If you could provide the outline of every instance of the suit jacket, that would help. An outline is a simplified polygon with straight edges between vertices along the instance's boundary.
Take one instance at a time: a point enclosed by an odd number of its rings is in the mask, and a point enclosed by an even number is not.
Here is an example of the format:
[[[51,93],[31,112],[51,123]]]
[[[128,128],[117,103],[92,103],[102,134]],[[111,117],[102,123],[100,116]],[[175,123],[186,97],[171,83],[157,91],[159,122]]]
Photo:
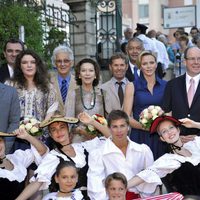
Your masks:
[[[106,106],[106,110],[109,114],[112,110],[117,110],[115,109],[121,110],[122,108],[120,104],[119,96],[118,95],[118,91],[116,89],[114,81],[112,79],[108,81],[100,86],[105,92],[106,90],[105,102]],[[126,81],[127,79],[127,83],[129,82],[127,78]]]
[[[7,64],[5,63],[6,64],[2,64],[0,68],[0,82],[3,83],[8,79],[10,78],[9,70]]]
[[[65,105],[64,105],[61,94],[59,85],[58,80],[58,76],[57,72],[51,72],[50,75],[51,79],[51,83],[54,85],[56,92],[57,96],[57,100],[59,104],[58,107],[58,112],[59,110],[60,114],[65,115],[66,113],[65,107],[66,103],[70,97],[69,97],[68,93],[76,88],[76,85],[75,78],[72,74],[71,77],[70,82],[66,98],[65,103]]]
[[[187,98],[186,81],[186,74],[183,75],[169,81],[166,86],[163,101],[163,109],[167,112],[173,111],[172,112],[172,116],[178,119],[184,118],[187,117],[192,119],[193,120],[200,122],[200,84],[198,84],[198,86],[190,108],[189,106]],[[199,129],[190,129],[183,127],[182,128],[181,135],[186,135],[195,134],[200,135],[200,133]]]
[[[131,82],[133,82],[137,77],[138,79],[137,69],[138,71],[138,69],[134,67],[134,75],[132,72],[130,65],[128,65],[128,68],[126,72],[126,75],[125,75],[127,79]]]

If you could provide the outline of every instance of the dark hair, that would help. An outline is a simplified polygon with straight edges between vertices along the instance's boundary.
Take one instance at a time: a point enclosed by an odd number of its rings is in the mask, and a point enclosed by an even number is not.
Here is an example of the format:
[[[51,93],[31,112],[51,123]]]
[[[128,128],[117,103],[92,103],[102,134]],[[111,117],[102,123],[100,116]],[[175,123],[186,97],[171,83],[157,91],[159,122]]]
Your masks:
[[[124,60],[125,64],[128,64],[128,59],[126,55],[124,53],[120,52],[117,52],[115,53],[110,57],[109,62],[110,65],[114,62],[112,61],[120,58],[123,60]]]
[[[190,31],[190,34],[192,30],[197,30],[195,31],[199,32],[198,28],[195,26],[193,26]]]
[[[19,87],[27,87],[27,82],[21,69],[21,62],[22,58],[26,55],[30,55],[35,59],[36,63],[36,73],[34,77],[34,83],[37,85],[35,86],[39,88],[44,92],[49,92],[49,78],[47,68],[45,64],[43,62],[39,55],[34,52],[34,51],[28,49],[23,51],[16,57],[14,72],[13,81],[19,85]]]
[[[113,173],[107,176],[105,180],[105,187],[107,190],[112,180],[118,180],[122,182],[126,189],[128,184],[127,181],[127,180],[125,176],[125,175],[119,172],[114,172],[116,173]]]
[[[120,110],[112,110],[108,115],[107,120],[108,124],[108,128],[109,126],[110,128],[112,121],[122,119],[124,119],[129,126],[129,118],[128,116],[124,111]]]
[[[80,60],[75,67],[75,78],[77,85],[82,85],[82,80],[78,77],[80,76],[81,66],[85,63],[89,63],[93,65],[94,67],[96,78],[95,80],[94,78],[93,85],[93,86],[97,86],[99,84],[100,74],[100,69],[98,64],[97,63],[97,62],[90,58],[85,58],[81,60]]]
[[[187,46],[187,43],[188,45],[189,40],[187,36],[186,35],[182,35],[179,37],[179,41],[185,41]]]
[[[62,159],[61,160],[57,167],[56,166],[56,170],[53,176],[52,175],[51,184],[50,183],[49,187],[50,192],[57,192],[59,189],[59,185],[60,184],[56,183],[55,178],[55,176],[59,176],[60,173],[62,169],[66,167],[70,167],[74,168],[77,174],[78,177],[78,169],[73,162],[69,161],[66,161]]]
[[[10,38],[10,39],[6,41],[4,46],[3,49],[5,52],[6,50],[8,42],[9,43],[19,43],[21,46],[23,51],[24,49],[24,45],[23,41],[22,41],[19,39],[14,38]]]

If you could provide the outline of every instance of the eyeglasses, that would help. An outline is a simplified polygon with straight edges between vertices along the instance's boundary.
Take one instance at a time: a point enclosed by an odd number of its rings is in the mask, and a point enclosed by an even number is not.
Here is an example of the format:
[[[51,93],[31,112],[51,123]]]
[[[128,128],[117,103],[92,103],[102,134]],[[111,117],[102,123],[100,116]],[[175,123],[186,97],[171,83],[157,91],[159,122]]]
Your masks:
[[[169,133],[170,132],[174,131],[176,128],[175,126],[171,126],[167,129],[165,129],[158,133],[161,135],[165,135]]]
[[[63,64],[68,64],[72,61],[71,60],[65,59],[63,60],[56,60],[56,63],[59,64],[59,65],[65,63]]]
[[[185,59],[193,62],[198,61],[196,62],[200,62],[200,57],[194,58],[196,57],[189,57]]]

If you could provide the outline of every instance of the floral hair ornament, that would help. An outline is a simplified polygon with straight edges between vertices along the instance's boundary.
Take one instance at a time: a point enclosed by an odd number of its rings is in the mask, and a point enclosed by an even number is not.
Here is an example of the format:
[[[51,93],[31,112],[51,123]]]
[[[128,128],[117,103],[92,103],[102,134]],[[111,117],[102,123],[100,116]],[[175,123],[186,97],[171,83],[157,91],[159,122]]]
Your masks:
[[[55,115],[53,116],[48,119],[41,122],[40,125],[41,128],[45,127],[55,122],[63,122],[73,124],[77,123],[79,120],[76,118],[71,117],[67,117],[60,115]]]
[[[158,132],[157,131],[157,129],[160,123],[164,121],[170,121],[174,123],[176,127],[177,126],[180,126],[182,123],[177,119],[173,117],[169,116],[162,115],[164,116],[160,116],[155,119],[152,123],[150,129],[150,133]]]

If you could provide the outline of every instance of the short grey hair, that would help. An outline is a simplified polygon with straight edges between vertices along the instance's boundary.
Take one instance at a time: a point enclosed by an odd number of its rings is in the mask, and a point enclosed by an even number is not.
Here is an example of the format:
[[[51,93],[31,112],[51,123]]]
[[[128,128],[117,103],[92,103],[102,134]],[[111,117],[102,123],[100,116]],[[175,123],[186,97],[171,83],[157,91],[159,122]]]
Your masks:
[[[51,60],[53,65],[55,65],[56,57],[57,54],[62,53],[66,53],[68,55],[69,59],[73,61],[74,59],[74,57],[73,52],[69,46],[60,45],[53,50],[53,54]]]

